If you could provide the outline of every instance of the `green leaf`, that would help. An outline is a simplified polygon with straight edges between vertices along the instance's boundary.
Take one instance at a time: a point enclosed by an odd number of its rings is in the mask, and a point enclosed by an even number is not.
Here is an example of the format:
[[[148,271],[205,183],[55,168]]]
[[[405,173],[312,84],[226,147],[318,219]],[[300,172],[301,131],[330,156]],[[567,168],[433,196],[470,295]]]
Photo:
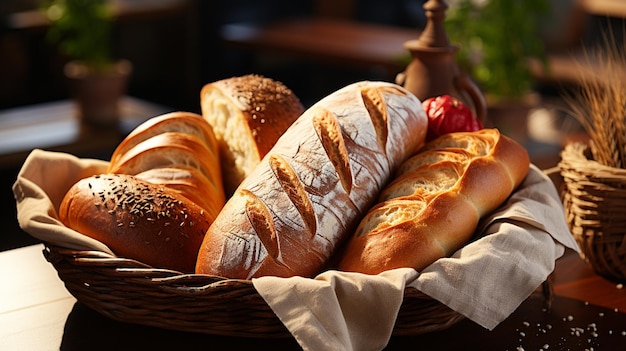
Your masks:
[[[108,65],[112,61],[111,52],[111,45],[112,17],[108,2],[104,0],[48,0],[43,2],[42,8],[50,22],[50,27],[47,34],[49,41],[57,45],[60,51],[71,58],[96,67]]]
[[[487,0],[483,1],[471,0],[457,0],[448,10],[445,22],[446,30],[452,44],[460,46],[457,58],[459,66],[465,71],[471,74],[483,91],[493,96],[507,98],[519,98],[528,92],[532,85],[532,77],[527,66],[528,58],[533,57],[543,60],[545,56],[543,43],[539,34],[540,22],[547,18],[551,8],[548,0]]]

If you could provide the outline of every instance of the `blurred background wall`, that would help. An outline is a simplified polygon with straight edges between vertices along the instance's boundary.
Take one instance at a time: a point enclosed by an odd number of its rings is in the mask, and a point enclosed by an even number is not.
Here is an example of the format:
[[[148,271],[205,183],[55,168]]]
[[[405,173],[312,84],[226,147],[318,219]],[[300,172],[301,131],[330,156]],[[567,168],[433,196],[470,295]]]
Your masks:
[[[261,24],[287,17],[311,17],[319,14],[349,17],[354,20],[410,28],[418,28],[423,25],[422,0],[360,0],[335,1],[328,10],[319,6],[325,1],[303,0],[299,1],[279,0],[260,1],[246,0],[212,1],[184,0],[128,0],[136,13],[117,20],[114,27],[114,52],[119,57],[126,58],[133,62],[134,70],[129,89],[130,95],[177,108],[197,111],[199,90],[204,83],[238,74],[252,73],[273,74],[292,83],[294,91],[299,86],[306,86],[307,69],[288,72],[293,67],[285,63],[281,70],[259,72],[265,68],[251,65],[253,58],[250,54],[228,48],[220,43],[220,29],[224,24],[238,22]],[[46,38],[45,26],[25,23],[15,23],[12,14],[37,9],[37,0],[3,0],[0,6],[0,16],[3,21],[0,33],[0,109],[58,99],[67,98],[68,94],[62,73],[62,67],[66,59],[60,56]],[[160,4],[163,10],[153,10]],[[143,5],[146,13],[141,13]]]

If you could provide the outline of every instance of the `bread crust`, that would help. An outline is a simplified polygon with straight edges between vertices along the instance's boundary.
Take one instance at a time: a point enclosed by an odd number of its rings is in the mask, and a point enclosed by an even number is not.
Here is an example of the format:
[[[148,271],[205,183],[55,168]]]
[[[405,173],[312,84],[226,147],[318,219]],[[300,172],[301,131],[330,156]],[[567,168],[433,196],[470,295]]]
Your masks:
[[[214,158],[213,154],[201,140],[193,135],[179,132],[167,132],[156,135],[137,144],[121,156],[115,163],[111,162],[108,173],[135,175],[145,171],[157,168],[169,168],[174,167],[195,168],[218,189],[223,190],[218,158]]]
[[[160,115],[149,119],[134,129],[118,146],[111,157],[107,173],[135,175],[142,179],[173,189],[202,207],[213,220],[226,201],[221,176],[219,154],[216,138],[210,125],[200,114],[179,111]]]
[[[167,187],[156,185],[129,175],[105,174],[85,178],[76,183],[66,194],[60,205],[59,218],[66,226],[105,244],[118,256],[137,260],[157,268],[166,268],[188,273],[194,271],[198,251],[205,233],[211,223],[203,209]]]
[[[206,211],[208,220],[212,222],[215,218],[223,206],[225,202],[222,189],[217,189],[216,185],[208,181],[197,169],[193,168],[179,166],[175,168],[168,167],[151,169],[137,174],[136,177],[158,185],[162,185],[175,191],[198,205]]]
[[[216,81],[205,85],[201,90],[200,96],[202,115],[212,126],[219,144],[225,191],[228,197],[247,175],[251,172],[284,132],[305,110],[299,98],[287,87],[283,83],[260,75],[250,74]]]
[[[373,202],[387,180],[401,162],[423,144],[427,127],[427,119],[418,99],[397,85],[381,82],[359,82],[334,92],[304,112],[283,135],[227,202],[206,235],[198,257],[196,272],[234,278],[248,279],[265,275],[286,276],[311,276],[322,270],[337,247],[354,228],[359,218]]]
[[[497,129],[485,129],[477,132],[454,133],[442,136],[427,144],[423,149],[400,166],[401,174],[381,193],[382,200],[365,215],[355,233],[350,239],[338,265],[339,270],[375,274],[395,268],[410,267],[420,271],[439,258],[449,256],[470,240],[481,218],[502,204],[526,176],[530,163],[526,150],[512,139],[500,134]],[[445,176],[452,168],[458,178]],[[430,174],[433,178],[425,181],[424,174]],[[437,160],[434,164],[423,160]],[[442,180],[451,178],[454,182],[447,182]]]
[[[192,135],[198,138],[201,142],[205,144],[210,152],[213,159],[217,160],[219,156],[219,152],[217,146],[217,141],[210,125],[203,119],[201,115],[189,112],[177,111],[153,117],[138,126],[126,136],[116,148],[113,153],[110,160],[112,166],[115,166],[124,155],[140,143],[154,136],[169,132],[178,132]]]

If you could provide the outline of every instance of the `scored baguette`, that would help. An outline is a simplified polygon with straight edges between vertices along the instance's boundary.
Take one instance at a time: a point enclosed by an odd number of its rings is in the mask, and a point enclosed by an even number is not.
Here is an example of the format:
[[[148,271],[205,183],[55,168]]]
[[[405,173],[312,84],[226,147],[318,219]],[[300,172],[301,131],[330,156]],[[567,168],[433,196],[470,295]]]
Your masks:
[[[304,108],[299,99],[290,89],[280,82],[260,75],[251,74],[216,81],[205,85],[201,90],[200,97],[202,115],[211,125],[218,141],[225,192],[227,197],[231,195],[244,178],[251,172],[289,126],[304,112]]]
[[[394,170],[411,154],[424,143],[427,127],[427,118],[418,99],[400,86],[383,82],[358,82],[345,87],[329,95],[304,112],[281,137],[250,175],[246,178],[226,204],[207,232],[199,253],[196,269],[197,273],[245,279],[267,275],[284,276],[312,276],[324,268],[335,249],[355,227],[360,217],[372,203]]]
[[[451,255],[471,239],[480,219],[501,205],[526,176],[529,168],[529,157],[525,149],[515,141],[499,133],[498,129],[484,129],[476,132],[461,132],[444,135],[426,144],[423,149],[401,165],[395,178],[382,192],[378,203],[367,213],[350,239],[338,265],[338,270],[375,274],[395,268],[410,267],[420,271],[436,260]]]

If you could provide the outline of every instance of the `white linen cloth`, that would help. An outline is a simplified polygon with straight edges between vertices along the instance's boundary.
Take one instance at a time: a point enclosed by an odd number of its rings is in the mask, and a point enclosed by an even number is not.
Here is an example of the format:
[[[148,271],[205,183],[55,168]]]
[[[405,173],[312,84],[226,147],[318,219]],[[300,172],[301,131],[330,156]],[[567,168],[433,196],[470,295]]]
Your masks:
[[[568,248],[578,251],[577,245],[570,233],[564,218],[562,203],[552,182],[541,170],[532,165],[529,173],[522,184],[500,208],[482,221],[477,231],[478,237],[448,258],[439,259],[421,272],[408,268],[395,269],[375,276],[335,271],[324,272],[312,279],[300,277],[287,278],[263,277],[251,280],[255,288],[305,350],[382,350],[389,340],[403,297],[405,286],[414,287],[489,330],[494,328],[514,311],[552,272],[556,261]],[[105,245],[63,226],[58,219],[56,211],[66,191],[79,179],[106,171],[107,162],[101,160],[81,159],[62,153],[33,150],[25,162],[13,187],[17,205],[19,223],[24,230],[38,239],[68,248],[83,250],[96,250],[112,253]]]

